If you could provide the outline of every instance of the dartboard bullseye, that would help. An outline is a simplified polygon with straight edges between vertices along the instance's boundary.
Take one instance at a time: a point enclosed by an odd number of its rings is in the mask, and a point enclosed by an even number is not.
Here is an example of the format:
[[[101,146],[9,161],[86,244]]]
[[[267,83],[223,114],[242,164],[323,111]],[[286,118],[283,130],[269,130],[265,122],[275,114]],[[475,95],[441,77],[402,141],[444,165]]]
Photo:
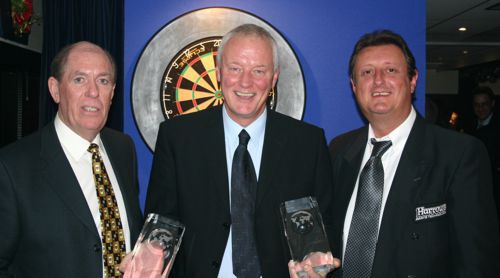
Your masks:
[[[216,37],[209,37],[193,42],[179,51],[168,65],[162,79],[161,99],[163,115],[168,119],[179,115],[192,113],[200,111],[212,106],[222,105],[223,101],[223,95],[220,89],[216,74],[216,58],[221,40],[220,36]],[[277,90],[275,87],[269,94],[268,104],[271,109],[275,109]]]

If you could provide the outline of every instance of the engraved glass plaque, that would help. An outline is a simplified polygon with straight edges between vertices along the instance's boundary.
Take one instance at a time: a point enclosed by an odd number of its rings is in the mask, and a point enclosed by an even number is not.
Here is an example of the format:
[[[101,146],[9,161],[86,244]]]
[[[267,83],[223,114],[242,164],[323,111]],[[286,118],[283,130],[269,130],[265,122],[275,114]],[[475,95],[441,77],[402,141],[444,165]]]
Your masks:
[[[280,209],[283,221],[284,231],[288,244],[292,258],[295,262],[301,262],[306,259],[310,259],[314,271],[324,275],[335,267],[331,264],[326,264],[321,260],[315,258],[322,258],[318,254],[330,252],[330,248],[317,202],[314,197],[305,197],[299,199],[287,201],[281,204]],[[298,273],[299,277],[307,277],[306,273],[302,271]]]
[[[163,216],[152,213],[148,215],[144,225],[132,252],[132,261],[128,264],[123,278],[156,277],[167,277],[171,269],[180,245],[185,228],[183,224]]]

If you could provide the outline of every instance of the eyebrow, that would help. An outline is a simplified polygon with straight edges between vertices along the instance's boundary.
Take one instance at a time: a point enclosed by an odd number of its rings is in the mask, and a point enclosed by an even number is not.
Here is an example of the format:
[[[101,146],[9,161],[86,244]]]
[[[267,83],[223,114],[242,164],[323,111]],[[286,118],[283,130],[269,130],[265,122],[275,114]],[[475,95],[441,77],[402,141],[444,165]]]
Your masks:
[[[74,72],[73,75],[83,75],[87,76],[90,74],[78,70]],[[97,74],[98,77],[107,76],[113,77],[111,76],[114,76],[110,73],[108,72],[105,72]]]

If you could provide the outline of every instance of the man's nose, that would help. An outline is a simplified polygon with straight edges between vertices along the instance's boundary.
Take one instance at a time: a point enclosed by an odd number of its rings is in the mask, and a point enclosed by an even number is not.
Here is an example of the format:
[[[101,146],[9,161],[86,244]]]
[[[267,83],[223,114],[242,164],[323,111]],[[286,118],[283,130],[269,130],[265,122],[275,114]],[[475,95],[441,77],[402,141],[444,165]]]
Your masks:
[[[99,93],[97,84],[94,82],[89,82],[89,84],[86,93],[87,96],[90,97],[94,98],[99,96]]]
[[[241,76],[240,81],[240,86],[245,87],[247,87],[251,86],[252,82],[252,77],[251,72],[245,71],[244,71]]]
[[[382,70],[375,70],[374,77],[374,82],[378,85],[383,84],[385,76],[384,71]]]

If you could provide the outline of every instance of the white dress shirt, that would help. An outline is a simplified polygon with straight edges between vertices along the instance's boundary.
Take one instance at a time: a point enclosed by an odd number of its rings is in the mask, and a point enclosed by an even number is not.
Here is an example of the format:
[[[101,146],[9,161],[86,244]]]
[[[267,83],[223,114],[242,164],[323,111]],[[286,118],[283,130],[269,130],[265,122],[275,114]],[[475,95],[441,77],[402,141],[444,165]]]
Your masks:
[[[477,124],[476,128],[478,129],[485,126],[489,125],[490,122],[493,116],[493,113],[489,113],[491,114],[485,119],[481,121],[482,120],[477,119]]]
[[[91,143],[77,134],[64,123],[57,114],[54,121],[56,132],[65,154],[71,166],[80,186],[94,220],[98,233],[102,241],[100,213],[97,194],[92,171],[92,155],[87,150]],[[99,134],[92,142],[97,144],[113,188],[117,202],[124,233],[127,253],[131,251],[130,240],[130,233],[127,215],[122,195],[118,183],[108,156]],[[104,276],[104,267],[103,269],[103,278]]]
[[[388,140],[392,141],[391,147],[385,152],[381,158],[384,170],[384,184],[382,201],[380,214],[379,217],[379,229],[388,195],[390,191],[395,174],[398,165],[406,142],[412,127],[416,118],[416,112],[412,106],[411,111],[406,120],[389,134],[381,138],[376,138],[371,125],[369,125],[368,133],[368,137],[359,173],[348,207],[344,223],[343,234],[343,255],[345,252],[346,246],[358,191],[359,181],[359,176],[364,166],[368,160],[370,158],[373,146],[370,141],[372,137],[379,141],[384,141]]]
[[[225,146],[227,167],[229,186],[229,202],[231,205],[231,184],[232,162],[235,150],[239,144],[239,138],[238,136],[242,129],[245,129],[250,136],[247,148],[251,157],[256,173],[257,180],[258,180],[262,154],[263,142],[264,144],[265,127],[267,116],[267,111],[265,110],[253,123],[246,127],[242,127],[231,119],[227,113],[226,107],[223,105],[223,120],[225,140]],[[230,278],[237,277],[233,274],[232,255],[232,228],[231,228],[225,250],[218,276],[218,278]]]

